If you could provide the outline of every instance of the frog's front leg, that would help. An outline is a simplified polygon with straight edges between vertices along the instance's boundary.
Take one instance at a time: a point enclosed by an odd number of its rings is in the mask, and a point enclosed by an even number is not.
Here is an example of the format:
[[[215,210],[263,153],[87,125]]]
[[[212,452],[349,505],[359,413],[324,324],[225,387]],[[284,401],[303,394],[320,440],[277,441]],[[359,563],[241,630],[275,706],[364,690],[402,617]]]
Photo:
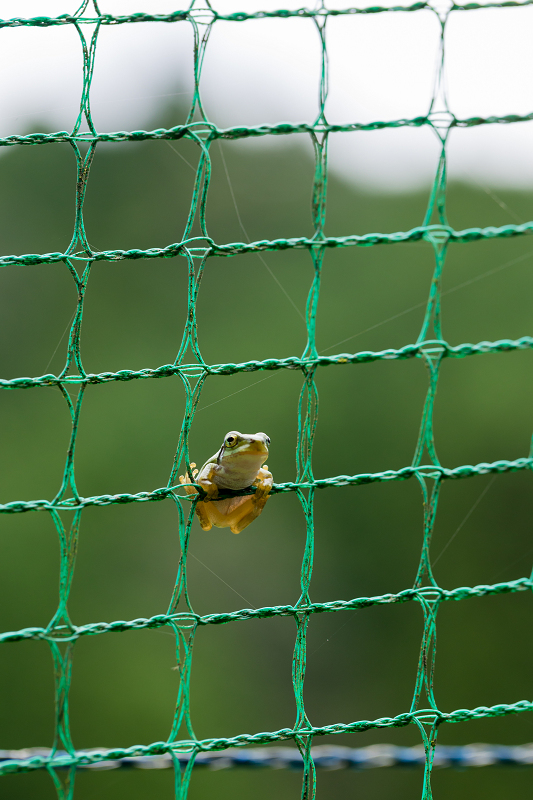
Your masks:
[[[259,471],[253,484],[256,488],[256,492],[248,499],[245,505],[247,513],[231,525],[230,529],[233,533],[238,534],[254,520],[260,515],[266,503],[273,484],[273,477],[266,464]]]
[[[254,499],[256,503],[262,500],[262,506],[263,508],[273,485],[273,474],[268,470],[268,466],[266,464],[261,467],[253,484],[253,485],[257,487],[254,495]]]
[[[205,501],[213,500],[217,498],[219,492],[217,484],[214,481],[214,477],[218,466],[214,463],[206,463],[196,479],[196,483],[200,485],[206,494]]]
[[[179,477],[179,482],[184,486],[185,490],[188,495],[196,494],[197,492],[196,488],[191,485],[191,481],[188,472],[186,472],[185,476],[181,475]],[[197,467],[195,462],[191,462],[190,467],[193,480],[196,480],[199,470],[193,468]]]

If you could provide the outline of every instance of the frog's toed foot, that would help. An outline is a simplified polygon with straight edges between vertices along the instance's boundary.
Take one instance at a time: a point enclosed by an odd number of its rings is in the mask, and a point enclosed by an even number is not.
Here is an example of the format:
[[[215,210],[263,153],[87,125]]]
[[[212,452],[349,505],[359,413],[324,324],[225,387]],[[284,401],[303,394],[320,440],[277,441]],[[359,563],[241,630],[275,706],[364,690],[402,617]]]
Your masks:
[[[192,483],[188,471],[185,476],[181,475],[179,477],[179,482],[184,486],[185,490],[189,495],[196,494],[197,492],[196,488],[190,484]],[[195,480],[198,474],[199,470],[194,468],[197,466],[195,462],[191,462],[190,466],[190,470],[192,475],[193,480]]]

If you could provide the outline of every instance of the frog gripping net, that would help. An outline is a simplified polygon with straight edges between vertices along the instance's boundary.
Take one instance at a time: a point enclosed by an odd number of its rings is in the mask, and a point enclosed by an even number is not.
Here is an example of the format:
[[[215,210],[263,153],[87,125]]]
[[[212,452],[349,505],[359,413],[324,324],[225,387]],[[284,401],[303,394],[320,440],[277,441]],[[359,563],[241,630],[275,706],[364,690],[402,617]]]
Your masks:
[[[31,752],[0,761],[1,774],[47,769],[61,798],[73,798],[76,769],[124,758],[164,757],[174,765],[176,799],[185,800],[195,764],[225,749],[232,757],[247,745],[294,743],[301,754],[303,773],[302,798],[316,797],[316,775],[312,746],[320,736],[417,725],[425,751],[422,798],[431,798],[431,774],[440,725],[532,711],[533,702],[526,700],[452,711],[440,710],[433,691],[436,620],[441,603],[488,595],[526,591],[533,588],[531,577],[489,585],[442,589],[431,572],[430,544],[441,486],[446,480],[532,469],[532,456],[472,465],[442,467],[436,455],[433,433],[433,406],[442,360],[533,347],[533,337],[452,345],[442,337],[440,307],[441,277],[449,244],[521,236],[533,232],[533,222],[455,231],[446,218],[447,137],[452,129],[533,120],[533,115],[459,119],[448,106],[444,85],[444,35],[449,16],[487,7],[477,3],[439,7],[422,1],[406,6],[332,9],[319,2],[315,8],[221,14],[206,0],[192,1],[188,8],[165,14],[142,12],[119,16],[100,11],[98,0],[85,0],[75,14],[50,17],[0,19],[0,28],[70,26],[79,34],[84,74],[79,114],[72,131],[8,136],[0,140],[1,147],[62,143],[73,150],[77,163],[76,214],[71,243],[63,253],[0,255],[0,267],[65,263],[76,286],[77,300],[68,343],[67,359],[61,374],[0,380],[0,388],[9,391],[61,391],[73,425],[62,483],[54,499],[5,502],[0,508],[2,514],[42,513],[51,515],[60,543],[60,593],[58,609],[46,628],[32,627],[0,634],[4,646],[32,638],[50,646],[55,676],[55,739],[50,753]],[[187,594],[187,553],[196,500],[187,499],[179,482],[179,471],[191,470],[187,440],[204,383],[215,376],[287,369],[301,370],[302,386],[297,413],[297,472],[295,481],[273,485],[271,505],[279,493],[296,492],[306,519],[306,539],[302,557],[299,598],[295,604],[198,615]],[[419,603],[425,618],[412,706],[397,716],[339,722],[316,728],[307,716],[303,693],[306,668],[306,634],[315,614],[368,608],[376,604]],[[413,478],[421,484],[424,501],[422,550],[415,584],[399,593],[324,602],[313,602],[309,594],[314,554],[313,499],[317,490]],[[179,668],[179,689],[172,729],[167,740],[91,751],[78,751],[71,737],[69,715],[72,653],[78,638],[162,626],[175,634]],[[221,21],[241,26],[262,18],[313,20],[320,44],[322,61],[318,91],[318,112],[315,122],[219,128],[208,120],[201,103],[201,68],[211,30]],[[69,617],[68,600],[73,579],[79,528],[84,509],[90,506],[160,501],[176,504],[181,555],[169,608],[150,618],[76,625]],[[441,28],[440,55],[433,98],[426,116],[385,122],[329,124],[325,112],[328,89],[327,21],[333,16],[390,13],[414,14],[423,10],[436,14]],[[302,356],[223,364],[205,363],[197,339],[196,302],[201,278],[208,260],[284,249],[304,249],[313,263],[313,277],[306,308],[307,344]],[[350,369],[373,361],[420,359],[427,365],[429,381],[413,463],[398,470],[314,478],[312,456],[317,420],[317,373],[326,365]],[[294,727],[222,738],[196,739],[192,724],[189,699],[193,645],[197,628],[278,616],[293,617],[296,628],[292,675],[297,714]],[[324,253],[331,248],[390,245],[423,240],[432,244],[435,265],[425,316],[418,340],[396,349],[319,356],[314,338]],[[187,400],[175,458],[167,486],[153,491],[84,497],[77,491],[74,456],[84,392],[88,385],[163,378],[179,377]],[[182,240],[165,246],[142,249],[93,251],[84,230],[84,198],[99,143],[188,139],[197,146],[199,158],[188,220]],[[167,258],[179,256],[188,270],[188,309],[181,346],[174,364],[90,375],[84,370],[80,342],[85,295],[92,263]],[[404,232],[382,233],[339,231],[337,236],[325,236],[328,137],[333,133],[404,127],[430,127],[440,141],[440,156],[425,218],[420,226]],[[314,235],[249,242],[217,242],[211,237],[206,221],[210,172],[210,147],[218,141],[296,134],[309,135],[315,155],[312,213]],[[168,129],[97,132],[90,111],[91,84],[99,34],[104,27],[137,24],[149,29],[151,21],[190,26],[194,39],[194,93],[186,123]],[[524,2],[489,3],[494,8],[523,6]],[[191,234],[197,219],[202,234]],[[195,363],[183,363],[191,351]]]

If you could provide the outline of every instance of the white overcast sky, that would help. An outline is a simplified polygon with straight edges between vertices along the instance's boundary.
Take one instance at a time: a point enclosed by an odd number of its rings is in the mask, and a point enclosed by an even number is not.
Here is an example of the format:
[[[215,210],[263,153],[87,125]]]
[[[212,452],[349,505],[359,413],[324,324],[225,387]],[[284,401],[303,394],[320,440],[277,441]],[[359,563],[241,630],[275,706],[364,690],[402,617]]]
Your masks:
[[[312,20],[295,18],[216,23],[207,48],[201,87],[208,118],[222,126],[309,121],[316,119],[320,54],[318,34]],[[386,13],[329,18],[327,28],[331,83],[326,114],[330,122],[363,122],[425,115],[430,103],[440,30],[435,14],[425,10],[412,13]],[[448,22],[446,43],[447,91],[451,110],[459,117],[498,115],[533,112],[533,5],[520,8],[454,12]],[[159,105],[177,92],[190,93],[192,78],[192,33],[188,22],[128,24],[101,28],[91,97],[94,123],[99,131],[143,128],[153,123]],[[60,130],[70,130],[76,117],[81,85],[81,46],[73,26],[47,28],[5,28],[0,31],[0,135],[28,132],[40,119]],[[401,189],[427,183],[436,166],[438,143],[434,133],[427,127],[334,135],[331,144],[331,168],[347,177],[380,188]],[[486,186],[533,187],[533,122],[506,125],[493,125],[452,131],[448,148],[450,176],[483,182]],[[80,0],[0,0],[0,17],[72,14]],[[141,10],[162,13],[186,7],[186,0],[100,0],[101,11],[123,15]],[[213,0],[213,6],[223,13],[301,7],[305,0]],[[328,7],[354,6],[354,1],[328,0]]]

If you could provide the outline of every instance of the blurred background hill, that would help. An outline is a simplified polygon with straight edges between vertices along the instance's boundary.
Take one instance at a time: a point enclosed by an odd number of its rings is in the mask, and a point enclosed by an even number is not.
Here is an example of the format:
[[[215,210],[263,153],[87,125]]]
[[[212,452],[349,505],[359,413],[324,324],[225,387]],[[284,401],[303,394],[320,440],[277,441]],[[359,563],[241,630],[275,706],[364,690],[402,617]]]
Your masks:
[[[310,624],[305,698],[309,719],[316,725],[395,715],[409,709],[423,624],[419,606],[410,604],[312,617]],[[317,491],[315,564],[310,595],[315,602],[395,592],[413,585],[422,541],[422,499],[418,483],[411,481]],[[167,610],[179,558],[176,509],[170,501],[88,509],[83,512],[77,563],[69,608],[75,624],[150,616]],[[72,729],[76,748],[147,743],[168,737],[178,683],[173,637],[161,629],[82,638],[75,647],[71,696]],[[418,359],[320,368],[317,373],[320,408],[313,464],[316,478],[399,468],[411,463],[428,379]],[[307,340],[302,315],[314,271],[307,251],[288,251],[208,260],[198,300],[199,346],[208,364],[302,354]],[[293,619],[280,618],[201,628],[195,643],[192,678],[192,720],[199,738],[292,727],[295,715],[290,672],[295,630]],[[429,243],[327,251],[318,312],[318,351],[329,354],[400,346],[417,340],[435,261]],[[181,424],[185,397],[179,377],[89,386],[84,400],[76,453],[77,486],[82,495],[150,490],[166,485]],[[88,284],[81,343],[84,368],[89,372],[156,367],[174,361],[186,318],[187,262],[174,258],[94,264]],[[182,238],[199,151],[190,141],[98,145],[84,209],[88,240],[97,249],[165,246]],[[442,710],[531,699],[531,595],[525,593],[445,604],[439,612],[436,695]],[[189,589],[194,609],[202,613],[296,602],[305,536],[304,518],[295,494],[273,496],[261,517],[239,537],[218,529],[205,534],[194,521],[189,562]],[[519,473],[444,483],[432,549],[437,579],[446,588],[515,579],[531,572],[531,475]],[[529,454],[533,392],[532,351],[445,360],[436,401],[436,447],[445,467]],[[231,195],[250,240],[310,235],[313,164],[309,139],[293,136],[266,145],[255,141],[222,144],[230,186],[218,143],[212,146],[213,177],[208,200],[208,231],[218,243],[245,240]],[[530,335],[533,243],[524,238],[450,246],[444,276],[444,336],[452,344]],[[0,249],[3,254],[62,251],[70,241],[74,218],[75,159],[67,144],[9,148],[0,157]],[[0,271],[0,374],[5,378],[61,371],[77,294],[65,264],[6,267]],[[277,482],[294,480],[299,371],[209,377],[191,433],[191,456],[200,464],[214,453],[227,430],[266,431],[272,440],[269,465]],[[67,407],[58,389],[41,388],[0,393],[3,412],[0,500],[52,498],[60,486],[71,424]],[[2,630],[47,624],[57,604],[58,543],[51,520],[44,512],[2,516],[0,575]],[[1,747],[51,746],[53,733],[53,664],[44,641],[3,645],[3,718]],[[407,193],[374,193],[336,174],[330,175],[326,231],[329,235],[404,230],[422,223],[430,187]],[[533,193],[455,182],[448,191],[448,217],[455,228],[531,220]],[[299,797],[299,773],[236,771],[194,773],[190,798]],[[421,771],[373,770],[359,773],[319,772],[319,798],[405,799],[420,795]],[[528,771],[497,769],[434,772],[436,798],[524,797],[532,779]],[[76,798],[172,797],[171,772],[79,773]],[[452,744],[480,741],[516,744],[533,741],[532,715],[522,715],[442,727],[438,742]],[[55,797],[50,777],[40,773],[4,777],[0,791],[5,798]],[[420,743],[417,729],[412,727],[316,740],[316,744]],[[183,110],[167,108],[152,125],[175,124]],[[483,495],[451,544],[450,539]]]

